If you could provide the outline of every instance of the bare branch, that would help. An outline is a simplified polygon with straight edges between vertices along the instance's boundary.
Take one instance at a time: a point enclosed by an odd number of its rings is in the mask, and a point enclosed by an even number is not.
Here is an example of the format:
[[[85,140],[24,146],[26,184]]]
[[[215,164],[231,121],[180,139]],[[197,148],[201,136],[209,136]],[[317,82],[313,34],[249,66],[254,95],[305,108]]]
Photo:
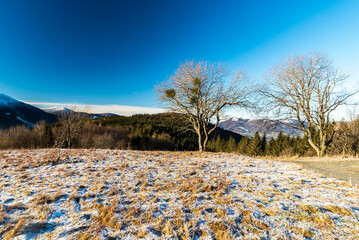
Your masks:
[[[324,54],[311,54],[306,56],[297,56],[288,58],[285,62],[274,67],[267,77],[268,84],[259,90],[266,99],[265,103],[267,110],[273,113],[278,117],[294,118],[298,120],[301,130],[308,135],[309,143],[317,152],[318,156],[323,156],[329,144],[333,138],[335,132],[332,127],[330,115],[337,107],[346,103],[349,98],[359,91],[348,92],[342,89],[341,85],[349,76],[340,73],[338,69],[334,67],[331,61]],[[319,139],[316,143],[311,135],[310,127],[315,127],[319,132]]]
[[[221,118],[221,114],[227,109],[233,107],[241,107],[246,108],[253,107],[249,100],[252,90],[248,84],[246,75],[241,71],[234,73],[227,70],[222,64],[218,63],[211,64],[207,62],[197,62],[191,61],[180,65],[176,72],[165,82],[157,86],[156,89],[161,103],[165,105],[170,111],[184,114],[192,124],[194,132],[198,135],[199,143],[199,150],[204,151],[210,134],[215,130]],[[208,129],[211,122],[215,123],[213,127]]]

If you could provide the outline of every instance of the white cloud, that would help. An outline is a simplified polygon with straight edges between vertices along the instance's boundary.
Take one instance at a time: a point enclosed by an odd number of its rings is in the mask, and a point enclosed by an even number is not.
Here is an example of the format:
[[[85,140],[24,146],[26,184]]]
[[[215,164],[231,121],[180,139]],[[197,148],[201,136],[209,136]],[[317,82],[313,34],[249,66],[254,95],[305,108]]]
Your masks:
[[[91,113],[112,113],[125,116],[130,116],[134,114],[148,113],[149,114],[160,113],[165,112],[165,109],[161,108],[141,107],[136,106],[116,105],[90,105],[80,104],[58,103],[36,102],[32,102],[24,101],[25,102],[41,109],[56,108],[60,108],[58,109],[65,107],[71,109],[75,109],[78,111],[85,111]]]

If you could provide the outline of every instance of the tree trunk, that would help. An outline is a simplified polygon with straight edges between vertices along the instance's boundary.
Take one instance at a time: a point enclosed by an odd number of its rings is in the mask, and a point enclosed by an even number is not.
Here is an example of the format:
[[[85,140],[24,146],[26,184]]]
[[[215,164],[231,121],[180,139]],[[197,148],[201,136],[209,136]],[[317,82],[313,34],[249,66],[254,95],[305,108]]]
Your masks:
[[[205,139],[203,143],[203,151],[206,151],[206,147],[208,140],[208,136],[205,136]]]
[[[310,145],[316,152],[318,157],[321,157],[321,149],[314,143],[312,139],[308,136],[308,141]]]
[[[197,151],[202,152],[203,152],[203,148],[201,143],[199,143],[199,150]]]
[[[313,141],[310,139],[308,139],[308,141],[311,146],[316,152],[318,157],[324,157],[326,154],[327,146],[324,145],[323,147],[323,145],[319,146],[315,145]]]
[[[198,142],[199,150],[197,151],[202,152],[203,152],[204,148],[203,150],[202,139],[202,137],[200,132],[198,133],[197,131],[198,137]]]
[[[325,142],[322,142],[320,146],[320,153],[319,157],[324,157],[326,155],[327,145]]]
[[[324,147],[321,147],[320,152],[318,156],[319,157],[324,157],[326,154],[326,147],[322,148]]]
[[[322,135],[322,133],[320,133],[320,137],[319,141],[320,141],[318,145],[313,142],[312,135],[308,132],[307,131],[308,141],[308,142],[312,148],[316,151],[318,157],[324,157],[326,154],[326,152],[328,144],[326,141],[326,135]]]

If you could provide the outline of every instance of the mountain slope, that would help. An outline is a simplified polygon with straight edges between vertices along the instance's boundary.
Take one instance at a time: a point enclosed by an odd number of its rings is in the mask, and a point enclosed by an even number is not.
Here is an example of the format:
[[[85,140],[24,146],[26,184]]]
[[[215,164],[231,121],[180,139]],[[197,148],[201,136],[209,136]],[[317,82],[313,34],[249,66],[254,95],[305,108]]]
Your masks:
[[[255,120],[236,118],[232,118],[225,121],[219,122],[219,127],[226,130],[232,131],[239,134],[251,137],[251,136],[255,136],[254,135],[257,130],[261,135],[265,131],[268,138],[272,137],[276,138],[281,130],[284,134],[291,135],[301,136],[302,132],[298,130],[292,128],[286,125],[291,125],[298,126],[298,121],[293,119],[287,120],[287,124],[281,123],[275,123],[267,119],[253,119]]]
[[[57,116],[61,116],[62,114],[70,112],[74,112],[75,111],[66,107],[52,107],[50,108],[40,108],[45,112],[53,114]],[[85,114],[87,118],[99,118],[111,116],[118,116],[117,114],[109,113],[94,113],[80,112],[84,114]]]
[[[8,128],[12,126],[23,125],[30,127],[34,126],[37,122],[41,121],[45,121],[49,123],[53,123],[57,121],[57,119],[55,115],[46,112],[40,109],[12,98],[4,94],[0,94],[0,128],[4,129]]]

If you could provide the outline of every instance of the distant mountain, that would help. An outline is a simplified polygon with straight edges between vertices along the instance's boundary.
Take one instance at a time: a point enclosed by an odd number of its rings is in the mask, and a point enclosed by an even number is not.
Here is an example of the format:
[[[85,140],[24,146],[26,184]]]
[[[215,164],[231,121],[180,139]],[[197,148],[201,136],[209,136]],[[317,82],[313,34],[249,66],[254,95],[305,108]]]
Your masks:
[[[73,110],[65,107],[53,107],[49,108],[42,108],[42,110],[48,113],[55,114],[53,115],[59,116],[64,113],[67,112],[74,112]],[[87,115],[88,118],[99,118],[111,116],[118,116],[117,114],[109,113],[88,113],[82,112]]]
[[[97,113],[99,114],[95,113],[87,113],[90,117],[95,118],[101,118],[111,116],[119,116],[119,115],[111,113]]]
[[[48,113],[54,114],[55,115],[59,115],[65,112],[70,112],[74,111],[70,109],[65,107],[53,107],[49,108],[40,108],[44,111]]]
[[[6,129],[10,127],[10,126],[25,125],[29,127],[33,127],[37,122],[41,121],[45,121],[49,123],[53,123],[57,121],[57,117],[54,115],[46,112],[40,109],[33,106],[17,100],[10,97],[4,94],[0,94],[0,129]]]
[[[254,119],[254,120],[238,118],[232,118],[225,121],[220,122],[219,125],[222,129],[228,130],[246,136],[250,137],[254,135],[257,130],[261,134],[266,131],[267,138],[274,137],[275,139],[281,130],[285,134],[300,136],[303,135],[301,131],[294,129],[286,125],[296,126],[300,126],[297,120],[293,119],[286,120],[285,124],[283,123],[276,123],[267,119]]]

